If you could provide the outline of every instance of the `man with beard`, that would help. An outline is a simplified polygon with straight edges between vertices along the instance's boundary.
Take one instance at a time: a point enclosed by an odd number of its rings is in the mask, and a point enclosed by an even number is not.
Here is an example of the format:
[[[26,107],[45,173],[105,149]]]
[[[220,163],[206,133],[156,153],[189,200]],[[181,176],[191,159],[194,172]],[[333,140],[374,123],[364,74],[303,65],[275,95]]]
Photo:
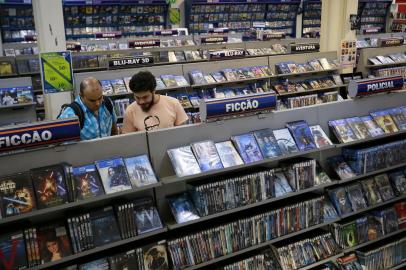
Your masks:
[[[141,71],[133,76],[130,81],[129,86],[134,95],[135,100],[125,111],[123,125],[123,133],[127,133],[144,130],[148,131],[159,128],[165,128],[182,125],[188,120],[188,117],[180,103],[176,98],[157,94],[155,90],[156,88],[156,81],[154,75],[148,71]]]

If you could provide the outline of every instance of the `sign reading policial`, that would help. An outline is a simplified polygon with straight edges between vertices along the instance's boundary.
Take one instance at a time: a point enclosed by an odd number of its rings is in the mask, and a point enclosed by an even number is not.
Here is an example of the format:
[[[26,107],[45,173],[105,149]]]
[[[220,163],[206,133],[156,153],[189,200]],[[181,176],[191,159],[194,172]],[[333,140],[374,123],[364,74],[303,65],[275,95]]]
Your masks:
[[[55,120],[53,121],[37,123],[32,123],[16,127],[0,129],[0,152],[10,151],[14,150],[61,143],[63,142],[80,140],[80,128],[79,121],[76,117],[71,119]]]
[[[226,59],[244,57],[245,55],[245,50],[243,49],[229,49],[227,50],[213,50],[209,51],[209,59],[211,60],[215,60]]]
[[[129,41],[129,48],[134,48],[141,47],[139,48],[148,47],[159,47],[160,45],[160,40],[158,39],[153,39],[149,40],[141,40]]]
[[[221,99],[205,100],[201,102],[200,108],[201,116],[203,121],[213,121],[233,117],[244,115],[249,115],[258,113],[263,112],[269,112],[275,109],[276,105],[276,97],[275,93],[267,93],[265,94],[256,94],[232,98],[226,99]]]
[[[354,81],[350,81],[348,89],[349,95],[351,97],[361,97],[375,94],[385,92],[389,92],[398,90],[402,89],[404,84],[404,80],[402,76],[391,76],[387,77],[373,79],[366,79]]]
[[[226,42],[228,41],[228,37],[226,36],[215,36],[211,37],[202,37],[201,40],[201,44],[205,44],[220,43]]]
[[[321,46],[317,43],[310,43],[308,44],[291,44],[290,46],[292,55],[293,54],[300,53],[317,52],[319,51],[320,47]]]
[[[108,62],[109,62],[109,68],[111,69],[115,69],[133,67],[141,66],[150,65],[154,63],[154,57],[152,56],[143,56],[141,57],[132,57],[114,58],[110,58]]]

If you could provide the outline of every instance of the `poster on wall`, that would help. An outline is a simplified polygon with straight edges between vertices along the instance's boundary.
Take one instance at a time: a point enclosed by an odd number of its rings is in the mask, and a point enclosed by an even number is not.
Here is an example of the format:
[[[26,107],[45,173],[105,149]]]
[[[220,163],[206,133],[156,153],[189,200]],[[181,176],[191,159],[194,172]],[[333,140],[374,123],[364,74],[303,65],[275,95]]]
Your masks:
[[[342,40],[341,43],[340,58],[342,67],[345,68],[351,68],[355,67],[356,63],[357,48],[356,47],[356,40]]]
[[[74,87],[71,52],[69,51],[60,52],[40,53],[40,62],[41,64],[43,89],[45,94],[51,93],[55,93],[67,91],[73,91]]]

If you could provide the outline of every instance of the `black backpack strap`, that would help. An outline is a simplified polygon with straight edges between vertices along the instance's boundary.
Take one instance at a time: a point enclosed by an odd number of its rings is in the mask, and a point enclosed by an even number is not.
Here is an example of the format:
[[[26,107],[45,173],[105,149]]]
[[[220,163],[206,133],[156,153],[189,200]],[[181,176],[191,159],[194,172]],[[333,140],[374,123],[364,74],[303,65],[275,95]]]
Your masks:
[[[67,108],[71,108],[74,112],[74,114],[78,117],[80,125],[81,130],[82,129],[84,125],[84,121],[85,119],[83,110],[80,105],[80,104],[76,102],[73,102],[69,104],[65,104],[61,106],[61,110],[58,116],[57,115],[58,120],[62,114],[65,110]]]
[[[83,110],[79,103],[78,103],[75,101],[70,104],[69,105],[70,109],[71,107],[77,117],[79,118],[80,126],[81,130],[84,126],[85,118]]]
[[[110,113],[112,116],[114,108],[112,100],[109,97],[105,96],[104,97],[104,98],[103,102],[107,109]]]

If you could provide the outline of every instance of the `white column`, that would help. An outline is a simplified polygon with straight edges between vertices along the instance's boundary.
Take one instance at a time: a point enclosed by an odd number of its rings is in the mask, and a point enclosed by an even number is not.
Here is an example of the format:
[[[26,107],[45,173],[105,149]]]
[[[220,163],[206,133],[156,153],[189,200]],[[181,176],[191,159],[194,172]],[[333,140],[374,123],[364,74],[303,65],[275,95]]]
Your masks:
[[[339,50],[341,46],[341,40],[347,40],[356,39],[356,30],[351,30],[350,19],[350,14],[357,14],[358,4],[358,0],[322,0],[321,32],[320,37],[320,41],[321,51],[328,51]]]
[[[302,38],[302,23],[303,13],[296,15],[296,38]]]
[[[64,22],[62,0],[34,0],[32,1],[37,40],[38,48],[40,53],[51,52],[66,51],[66,44]],[[48,94],[44,94],[44,101],[46,116],[47,119],[55,119],[60,111],[61,105],[72,102],[72,92],[60,92],[62,93]]]

